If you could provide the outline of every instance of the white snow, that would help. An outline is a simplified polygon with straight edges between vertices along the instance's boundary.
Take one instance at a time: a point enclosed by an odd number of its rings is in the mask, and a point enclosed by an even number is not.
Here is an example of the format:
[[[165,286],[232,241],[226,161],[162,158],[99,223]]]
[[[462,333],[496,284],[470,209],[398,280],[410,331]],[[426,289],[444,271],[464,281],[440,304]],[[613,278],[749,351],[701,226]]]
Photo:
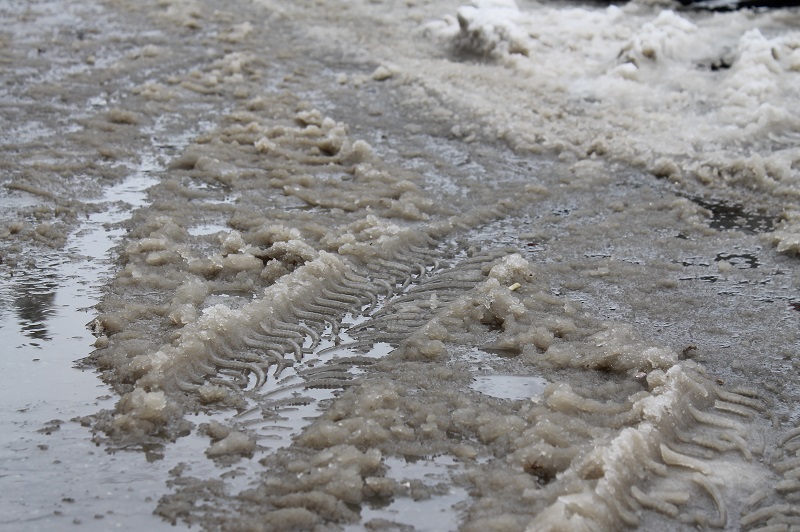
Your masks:
[[[511,0],[482,0],[426,25],[426,33],[440,39],[441,45],[497,62],[505,68],[506,79],[494,75],[484,81],[476,74],[469,81],[471,90],[482,91],[481,83],[503,94],[511,110],[499,111],[496,104],[475,99],[470,105],[483,116],[494,114],[495,127],[515,144],[524,145],[537,138],[545,147],[555,147],[583,157],[595,153],[638,166],[675,180],[694,178],[710,186],[729,182],[775,194],[800,195],[798,134],[800,122],[800,35],[797,12],[785,11],[710,13],[679,12],[634,1],[622,7],[569,7],[554,2],[527,4],[521,9]]]

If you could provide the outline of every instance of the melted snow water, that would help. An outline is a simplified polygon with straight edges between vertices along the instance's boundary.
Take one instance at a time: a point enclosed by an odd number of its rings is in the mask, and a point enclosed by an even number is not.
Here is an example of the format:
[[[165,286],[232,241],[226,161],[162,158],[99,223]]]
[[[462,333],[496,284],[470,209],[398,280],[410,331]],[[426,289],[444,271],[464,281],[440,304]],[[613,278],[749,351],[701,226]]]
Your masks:
[[[3,299],[12,305],[0,311],[0,338],[6,347],[0,366],[0,422],[5,428],[0,436],[0,482],[5,495],[0,503],[1,527],[23,527],[29,530],[52,529],[74,523],[88,530],[107,530],[113,528],[132,528],[167,529],[167,525],[151,515],[152,498],[165,489],[166,463],[147,462],[142,454],[107,453],[92,442],[90,429],[81,425],[77,418],[93,414],[100,408],[113,408],[114,394],[90,371],[75,369],[73,363],[92,350],[93,338],[85,326],[92,318],[91,308],[99,298],[98,280],[110,274],[108,254],[122,230],[106,228],[106,224],[125,220],[131,207],[143,204],[146,188],[153,184],[146,163],[132,178],[109,190],[102,202],[115,202],[110,210],[92,216],[69,238],[65,253],[36,259],[23,279],[12,279],[2,285]],[[78,479],[82,482],[63,482],[65,478]]]
[[[471,387],[474,390],[497,398],[517,400],[518,399],[534,399],[540,397],[547,385],[547,380],[539,377],[529,376],[501,375],[486,375],[476,377]]]
[[[373,520],[384,523],[389,522],[402,526],[410,526],[418,530],[441,531],[456,530],[460,521],[458,509],[469,499],[468,492],[464,488],[453,486],[452,479],[454,475],[464,470],[463,464],[451,457],[443,456],[435,456],[422,459],[401,459],[393,457],[384,457],[384,463],[389,469],[386,477],[395,480],[410,489],[410,496],[394,498],[388,501],[375,501],[371,504],[363,505],[360,512],[362,524],[344,527],[346,531],[351,532],[362,530]]]

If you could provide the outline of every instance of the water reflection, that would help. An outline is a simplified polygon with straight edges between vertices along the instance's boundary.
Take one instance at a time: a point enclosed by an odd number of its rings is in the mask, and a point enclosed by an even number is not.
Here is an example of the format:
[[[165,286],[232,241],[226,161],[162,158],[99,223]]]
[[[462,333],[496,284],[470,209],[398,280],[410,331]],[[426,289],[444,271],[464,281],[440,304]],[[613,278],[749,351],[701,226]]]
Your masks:
[[[47,341],[53,339],[48,328],[48,321],[55,313],[54,305],[58,280],[57,275],[50,269],[40,269],[35,266],[31,266],[26,270],[11,277],[2,291],[3,295],[0,305],[0,315],[7,314],[5,319],[0,318],[0,321],[6,322],[10,321],[12,312],[16,314],[19,331],[25,336],[34,340]],[[9,304],[8,312],[3,312],[3,307]],[[4,323],[6,327],[10,324]]]

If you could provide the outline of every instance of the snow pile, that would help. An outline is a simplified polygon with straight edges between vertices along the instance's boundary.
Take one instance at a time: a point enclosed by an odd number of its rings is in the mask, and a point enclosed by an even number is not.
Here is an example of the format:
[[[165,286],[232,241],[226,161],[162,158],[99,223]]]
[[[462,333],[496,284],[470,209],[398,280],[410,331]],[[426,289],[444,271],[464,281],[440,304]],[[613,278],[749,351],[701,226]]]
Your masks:
[[[776,194],[797,196],[800,190],[796,168],[800,161],[799,139],[800,121],[795,111],[800,105],[800,31],[796,31],[798,15],[790,11],[740,12],[712,14],[680,13],[661,7],[630,3],[621,8],[564,7],[557,3],[526,6],[523,11],[511,0],[483,0],[458,9],[457,14],[426,25],[426,31],[461,56],[494,60],[504,66],[504,73],[494,74],[484,88],[499,91],[512,104],[505,110],[476,108],[512,143],[523,146],[539,144],[581,157],[597,154],[632,164],[676,181],[694,178],[707,185],[731,183]],[[473,90],[480,91],[485,80],[463,68]],[[490,104],[474,99],[468,104],[474,107]]]

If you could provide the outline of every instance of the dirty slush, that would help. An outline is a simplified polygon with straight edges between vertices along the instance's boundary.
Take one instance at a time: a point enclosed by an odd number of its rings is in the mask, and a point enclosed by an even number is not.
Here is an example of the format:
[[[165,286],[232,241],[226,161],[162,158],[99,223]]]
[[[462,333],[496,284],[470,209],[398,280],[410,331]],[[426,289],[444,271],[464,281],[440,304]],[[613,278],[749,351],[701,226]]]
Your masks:
[[[711,13],[645,0],[617,5],[495,0],[310,1],[212,0],[10,0],[0,5],[2,156],[0,180],[1,366],[0,528],[11,530],[93,529],[314,530],[796,530],[800,528],[800,430],[798,354],[800,215],[800,12],[797,8]]]

